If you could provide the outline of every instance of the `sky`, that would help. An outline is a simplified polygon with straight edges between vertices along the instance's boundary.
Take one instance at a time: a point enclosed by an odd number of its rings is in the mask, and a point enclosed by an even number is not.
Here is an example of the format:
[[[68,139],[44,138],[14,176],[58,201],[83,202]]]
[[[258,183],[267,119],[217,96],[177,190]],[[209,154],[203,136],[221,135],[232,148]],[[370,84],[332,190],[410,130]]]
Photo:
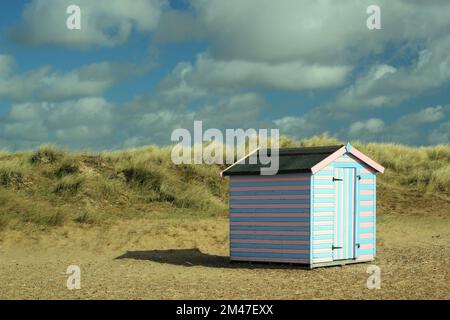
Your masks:
[[[3,0],[0,5],[0,149],[13,150],[31,149],[49,143],[76,150],[81,149],[100,150],[171,144],[171,133],[178,128],[193,130],[194,120],[202,120],[204,128],[233,129],[280,129],[280,134],[298,138],[305,138],[326,132],[345,141],[371,141],[397,143],[417,146],[450,143],[450,2],[445,0],[400,0],[396,1],[334,0],[176,0],[33,0],[27,1]],[[65,24],[70,15],[66,12],[68,5],[78,5],[81,11],[81,29],[69,30]],[[369,4],[380,7],[381,29],[370,30],[367,26]]]

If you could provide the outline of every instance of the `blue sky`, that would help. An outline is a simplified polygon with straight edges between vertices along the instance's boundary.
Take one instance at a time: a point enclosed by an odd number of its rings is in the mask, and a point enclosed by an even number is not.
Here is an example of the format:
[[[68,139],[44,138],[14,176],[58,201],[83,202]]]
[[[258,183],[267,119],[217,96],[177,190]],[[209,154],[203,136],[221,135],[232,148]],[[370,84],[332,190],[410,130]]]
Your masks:
[[[448,144],[450,137],[450,20],[450,5],[445,1],[368,1],[232,0],[228,1],[210,0],[175,1],[157,0],[38,0],[22,1],[4,0],[0,13],[0,148],[14,150],[35,148],[41,144],[52,143],[74,149],[118,149],[152,144],[169,145],[171,132],[178,128],[192,129],[194,120],[204,120],[204,127],[225,128],[278,128],[281,134],[302,138],[326,132],[345,140],[380,141],[413,145]],[[81,30],[68,30],[66,7],[76,3],[81,9]],[[366,7],[376,3],[381,9],[381,30],[368,30]]]

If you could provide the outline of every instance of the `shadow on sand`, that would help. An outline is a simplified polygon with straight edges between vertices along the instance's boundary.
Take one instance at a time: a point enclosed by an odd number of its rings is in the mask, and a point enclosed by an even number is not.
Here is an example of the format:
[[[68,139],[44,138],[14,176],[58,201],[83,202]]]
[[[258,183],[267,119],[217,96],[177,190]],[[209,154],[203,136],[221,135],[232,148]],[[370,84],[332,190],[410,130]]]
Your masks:
[[[193,248],[191,249],[179,249],[159,250],[137,251],[128,251],[115,259],[127,259],[144,260],[168,264],[183,266],[199,266],[221,268],[244,268],[253,269],[257,268],[272,269],[276,269],[297,268],[302,269],[300,265],[261,263],[239,262],[231,262],[228,256],[221,256],[202,253],[198,248]]]

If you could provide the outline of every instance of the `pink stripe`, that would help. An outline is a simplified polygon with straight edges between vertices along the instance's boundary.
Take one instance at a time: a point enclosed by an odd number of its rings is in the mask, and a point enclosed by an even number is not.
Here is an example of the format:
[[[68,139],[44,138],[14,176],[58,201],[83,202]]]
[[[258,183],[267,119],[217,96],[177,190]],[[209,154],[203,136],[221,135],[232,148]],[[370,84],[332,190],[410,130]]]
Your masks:
[[[362,233],[361,235],[360,233],[360,238],[363,239],[373,238],[373,233]]]
[[[360,222],[360,227],[363,228],[373,227],[373,222],[362,222],[361,224]]]
[[[334,215],[334,213],[330,211],[331,212],[314,212],[314,216],[317,217],[332,216]]]
[[[374,180],[372,179],[361,179],[360,182],[361,184],[368,185],[373,184]]]
[[[362,200],[361,202],[360,200],[360,205],[363,206],[371,206],[373,205],[373,201],[369,200]]]
[[[254,257],[231,257],[230,260],[239,261],[251,261],[258,262],[256,261],[263,262],[270,262],[289,263],[309,263],[309,261],[305,259],[286,259],[274,258]]]
[[[309,222],[270,222],[250,221],[241,221],[237,222],[230,222],[230,225],[241,226],[309,226]]]
[[[281,231],[251,230],[232,230],[231,229],[230,234],[246,234],[253,235],[257,234],[262,235],[309,235],[309,231]]]
[[[231,252],[259,252],[272,253],[270,252],[277,253],[284,253],[301,254],[303,253],[308,254],[310,250],[290,249],[283,249],[263,248],[231,248]]]
[[[362,195],[372,195],[374,194],[373,190],[361,190],[360,193]]]
[[[360,256],[355,260],[360,261],[370,261],[374,260],[374,259],[373,255],[369,254],[367,255],[362,255]]]
[[[373,244],[369,243],[370,244],[362,244],[360,245],[360,249],[373,249]]]
[[[233,208],[309,208],[311,204],[231,204],[230,207]]]
[[[260,244],[309,244],[309,240],[275,240],[255,239],[231,239],[231,243],[241,243]]]
[[[360,173],[365,174],[369,174],[369,173],[373,174],[374,172],[373,170],[365,168],[361,168],[363,169],[360,169]]]
[[[373,212],[371,211],[362,211],[364,212],[360,212],[360,216],[363,217],[369,217],[373,216]]]
[[[231,182],[272,182],[293,181],[307,181],[311,180],[309,174],[308,176],[288,177],[281,177],[277,176],[272,178],[263,177],[245,178],[233,178],[232,177]]]
[[[265,195],[245,196],[230,196],[231,201],[232,200],[274,200],[295,199],[307,199],[311,196],[307,194],[303,195]]]
[[[311,215],[308,213],[230,213],[230,217],[234,218],[234,217],[238,218],[239,217],[247,217],[251,218],[255,217],[270,217],[277,218],[292,217],[303,218],[307,218]]]
[[[331,262],[332,260],[331,256],[330,258],[313,258],[313,262],[316,263],[327,262]]]
[[[230,191],[247,191],[266,190],[309,190],[310,186],[308,185],[306,186],[265,186],[245,187],[232,187],[231,186]]]

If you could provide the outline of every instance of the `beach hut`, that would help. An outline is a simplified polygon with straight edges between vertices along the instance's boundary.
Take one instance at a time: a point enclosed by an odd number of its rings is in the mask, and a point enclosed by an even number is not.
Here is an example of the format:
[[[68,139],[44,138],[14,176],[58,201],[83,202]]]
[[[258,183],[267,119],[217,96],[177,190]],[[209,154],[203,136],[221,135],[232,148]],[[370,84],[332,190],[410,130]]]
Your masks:
[[[279,148],[279,169],[276,175],[261,175],[260,170],[263,166],[259,160],[261,149],[255,151],[226,169],[220,174],[230,177],[230,257],[232,261],[271,262],[302,264],[310,268],[314,267],[372,261],[376,255],[376,174],[385,172],[383,167],[349,144],[336,146],[292,148]],[[258,158],[256,165],[249,162],[250,156]]]

